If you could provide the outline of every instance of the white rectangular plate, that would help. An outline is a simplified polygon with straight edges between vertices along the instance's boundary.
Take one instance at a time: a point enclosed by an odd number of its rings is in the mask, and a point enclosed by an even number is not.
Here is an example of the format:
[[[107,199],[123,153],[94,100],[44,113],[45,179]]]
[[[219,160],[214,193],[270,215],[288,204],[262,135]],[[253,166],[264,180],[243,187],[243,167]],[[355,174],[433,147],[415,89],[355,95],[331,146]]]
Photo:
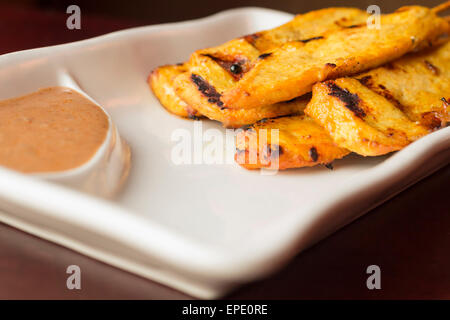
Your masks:
[[[366,158],[350,156],[336,162],[334,171],[321,167],[290,170],[273,175],[262,175],[257,171],[246,171],[235,164],[221,165],[175,165],[171,160],[171,151],[176,142],[171,141],[172,131],[182,128],[193,132],[194,121],[184,120],[169,114],[162,108],[147,86],[146,79],[150,71],[159,65],[184,61],[196,49],[216,45],[238,36],[273,27],[289,20],[293,16],[280,12],[256,8],[245,8],[227,11],[201,20],[131,29],[76,43],[9,54],[0,57],[0,99],[8,98],[29,93],[42,87],[66,84],[65,79],[70,78],[86,93],[104,107],[117,125],[122,137],[130,144],[132,152],[132,166],[129,179],[117,199],[106,200],[0,168],[0,220],[21,229],[124,269],[155,280],[202,298],[218,297],[237,285],[261,277],[278,268],[295,254],[371,209],[422,178],[448,163],[450,155],[450,127],[445,128],[423,138],[389,157]],[[224,132],[218,123],[203,120],[203,129],[216,128]]]

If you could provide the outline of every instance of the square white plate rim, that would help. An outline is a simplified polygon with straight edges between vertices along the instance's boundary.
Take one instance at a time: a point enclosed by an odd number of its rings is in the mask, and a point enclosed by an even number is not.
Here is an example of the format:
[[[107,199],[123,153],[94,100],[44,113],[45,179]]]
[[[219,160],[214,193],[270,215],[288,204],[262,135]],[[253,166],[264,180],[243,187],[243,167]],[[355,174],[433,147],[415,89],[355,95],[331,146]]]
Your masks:
[[[238,284],[261,277],[278,268],[295,254],[378,205],[448,163],[450,152],[450,128],[444,128],[421,139],[372,168],[362,177],[354,176],[345,187],[334,191],[332,195],[327,195],[327,201],[318,203],[302,208],[302,212],[315,212],[309,216],[292,214],[277,223],[276,229],[283,232],[260,234],[256,241],[245,244],[233,251],[218,251],[204,243],[199,243],[141,217],[134,215],[113,203],[43,181],[33,179],[7,169],[0,168],[0,220],[18,228],[121,268],[155,280],[202,298],[213,298],[223,294]],[[273,10],[258,8],[231,9],[206,18],[191,21],[143,27],[121,31],[95,38],[73,43],[12,53],[0,56],[0,71],[12,64],[48,55],[58,54],[75,48],[88,48],[92,45],[116,41],[141,34],[157,33],[161,31],[188,27],[197,24],[210,24],[217,20],[230,18],[237,15],[251,18],[257,15],[270,15],[287,20],[291,15]]]

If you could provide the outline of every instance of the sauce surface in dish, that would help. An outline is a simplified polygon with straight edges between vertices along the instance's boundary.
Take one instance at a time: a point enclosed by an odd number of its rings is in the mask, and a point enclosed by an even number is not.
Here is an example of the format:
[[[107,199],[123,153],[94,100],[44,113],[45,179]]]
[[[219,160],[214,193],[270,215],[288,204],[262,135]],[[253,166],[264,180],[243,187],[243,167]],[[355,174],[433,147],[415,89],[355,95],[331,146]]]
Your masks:
[[[79,167],[91,159],[105,140],[109,129],[109,119],[103,110],[95,104],[77,92],[65,87],[49,87],[21,97],[0,101],[0,165],[26,173],[36,173],[62,171]]]

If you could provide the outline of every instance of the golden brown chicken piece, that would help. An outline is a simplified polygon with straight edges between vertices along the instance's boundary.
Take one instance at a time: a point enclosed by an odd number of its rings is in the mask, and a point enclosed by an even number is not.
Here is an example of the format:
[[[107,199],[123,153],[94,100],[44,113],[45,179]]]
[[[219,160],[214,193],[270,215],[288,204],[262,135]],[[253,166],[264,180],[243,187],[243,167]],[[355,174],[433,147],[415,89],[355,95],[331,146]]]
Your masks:
[[[254,65],[231,90],[224,92],[221,100],[227,108],[253,108],[291,99],[306,93],[310,91],[314,83],[325,80],[362,72],[396,59],[411,51],[422,49],[436,42],[450,30],[449,20],[437,16],[436,10],[418,6],[402,7],[394,13],[380,16],[379,28],[370,27],[366,24],[362,24],[354,28],[346,28],[330,31],[309,41],[296,41],[287,43],[265,54],[263,59],[259,59]],[[440,6],[438,10],[443,10],[447,6]]]
[[[216,47],[208,48],[199,50],[192,53],[187,64],[189,66],[187,71],[191,71],[191,69],[205,63],[205,57],[211,63],[215,64],[229,74],[231,78],[230,79],[234,82],[238,80],[250,69],[252,61],[258,58],[261,52],[243,38],[237,38]]]
[[[226,127],[233,128],[237,128],[248,124],[252,124],[262,119],[276,117],[291,114],[302,114],[304,109],[309,101],[309,97],[300,97],[291,101],[249,109],[229,109],[224,107],[220,99],[221,93],[234,84],[233,76],[209,57],[198,55],[195,65],[190,68],[190,72],[185,72],[175,78],[174,85],[176,94],[190,105],[194,106],[199,113],[206,116],[210,119],[221,122]],[[209,78],[209,81],[204,80]]]
[[[354,8],[348,8],[342,7],[334,8],[332,7],[313,11],[303,14],[296,15],[292,20],[285,24],[273,29],[255,33],[244,37],[252,45],[261,52],[273,49],[288,42],[301,40],[304,41],[321,35],[332,30],[336,30],[344,28],[353,28],[367,21],[368,13],[364,11]]]
[[[450,42],[446,42],[445,44],[403,57],[382,67],[372,70],[357,77],[364,85],[391,101],[394,105],[405,113],[407,117],[413,121],[418,121],[424,126],[430,129],[440,128],[450,121],[450,108],[448,104],[450,101]]]
[[[318,37],[329,31],[347,28],[351,28],[366,22],[368,15],[366,12],[355,8],[327,8],[295,16],[292,20],[276,28],[259,32],[239,38],[231,40],[219,46],[198,50],[191,55],[188,65],[195,66],[198,61],[198,56],[208,56],[216,62],[223,68],[231,74],[235,80],[240,79],[250,68],[253,61],[266,51],[272,49],[276,48],[290,41],[307,41],[310,39]]]
[[[162,66],[152,71],[148,78],[148,83],[156,96],[164,107],[170,112],[181,117],[190,118],[194,119],[201,116],[199,113],[178,97],[173,86],[174,78],[186,71],[186,65],[165,65],[167,66]]]
[[[300,116],[291,116],[264,120],[246,128],[238,133],[236,137],[236,161],[242,166],[248,169],[266,168],[275,166],[274,162],[278,161],[277,168],[282,169],[313,166],[319,164],[330,164],[334,159],[339,159],[350,153],[348,150],[338,147],[330,137],[327,132],[312,119],[304,115]],[[278,141],[272,140],[272,130],[278,130]],[[273,136],[276,140],[276,132]]]
[[[377,156],[401,149],[410,143],[427,134],[428,130],[424,127],[410,120],[406,115],[387,99],[364,86],[358,80],[351,78],[342,78],[316,84],[313,88],[313,94],[312,99],[305,110],[306,114],[310,116],[328,132],[336,144],[364,156]]]
[[[198,95],[193,90],[197,87],[186,81],[194,73],[202,76],[218,93],[233,86],[250,68],[253,61],[260,57],[263,51],[274,48],[288,41],[309,39],[318,36],[327,31],[350,27],[365,22],[368,16],[366,12],[353,8],[328,8],[299,15],[289,22],[279,27],[229,41],[222,45],[215,47],[199,50],[193,53],[187,63],[181,66],[164,66],[153,71],[149,78],[149,83],[161,103],[171,112],[184,117],[199,116],[203,112],[210,118],[224,123],[225,126],[235,127],[254,122],[264,118],[278,116],[297,112],[299,107],[303,109],[303,103],[299,106],[285,103],[254,109],[248,113],[244,110],[230,111],[222,110],[213,103],[209,103],[207,99],[198,99]],[[178,83],[188,84],[189,88],[179,88],[179,92],[184,92],[183,101],[178,98],[172,89],[174,77],[181,75]],[[199,67],[204,72],[198,72]],[[190,75],[182,74],[187,71]],[[190,93],[194,93],[192,97]]]

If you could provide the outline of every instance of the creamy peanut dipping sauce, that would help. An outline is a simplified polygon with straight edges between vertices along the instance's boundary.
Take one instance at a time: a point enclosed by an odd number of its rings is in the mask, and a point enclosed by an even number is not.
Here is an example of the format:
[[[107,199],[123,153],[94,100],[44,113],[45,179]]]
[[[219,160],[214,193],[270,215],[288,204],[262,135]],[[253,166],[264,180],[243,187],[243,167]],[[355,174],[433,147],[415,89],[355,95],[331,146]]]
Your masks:
[[[0,101],[0,165],[26,173],[31,173],[61,171],[76,168],[90,160],[105,140],[109,127],[108,117],[102,109],[80,94],[68,88],[60,87],[49,87],[21,97]]]

